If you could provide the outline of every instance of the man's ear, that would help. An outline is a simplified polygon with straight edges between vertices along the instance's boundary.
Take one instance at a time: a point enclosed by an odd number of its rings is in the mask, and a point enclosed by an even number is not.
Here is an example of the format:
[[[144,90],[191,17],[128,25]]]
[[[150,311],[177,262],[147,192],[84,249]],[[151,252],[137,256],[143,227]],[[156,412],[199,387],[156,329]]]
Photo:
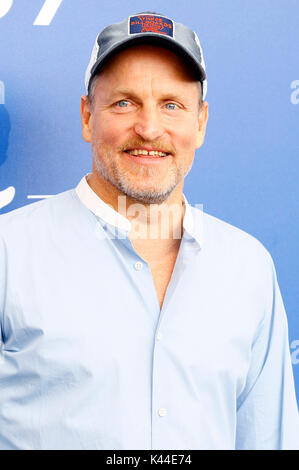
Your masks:
[[[83,139],[87,142],[91,142],[91,105],[89,100],[87,96],[86,95],[82,95],[81,100],[81,108],[80,106],[81,117],[82,133]]]
[[[201,105],[201,109],[199,113],[199,117],[198,121],[199,125],[198,129],[198,133],[196,141],[196,148],[200,148],[202,145],[204,141],[206,130],[207,123],[209,115],[208,108],[208,103],[204,100]]]

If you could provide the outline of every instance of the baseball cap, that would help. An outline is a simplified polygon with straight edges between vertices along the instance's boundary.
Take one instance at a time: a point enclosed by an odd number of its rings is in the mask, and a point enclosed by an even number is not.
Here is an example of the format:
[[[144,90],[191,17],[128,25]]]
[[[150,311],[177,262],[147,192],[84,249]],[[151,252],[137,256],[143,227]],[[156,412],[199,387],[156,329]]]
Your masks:
[[[190,64],[198,79],[202,83],[203,95],[204,100],[207,92],[207,86],[206,69],[202,49],[197,34],[185,25],[178,23],[162,14],[154,12],[142,12],[129,16],[121,22],[110,25],[104,28],[97,36],[85,75],[85,85],[87,94],[92,79],[99,71],[106,61],[112,54],[120,51],[131,45],[144,44],[155,44],[163,46],[176,52]]]

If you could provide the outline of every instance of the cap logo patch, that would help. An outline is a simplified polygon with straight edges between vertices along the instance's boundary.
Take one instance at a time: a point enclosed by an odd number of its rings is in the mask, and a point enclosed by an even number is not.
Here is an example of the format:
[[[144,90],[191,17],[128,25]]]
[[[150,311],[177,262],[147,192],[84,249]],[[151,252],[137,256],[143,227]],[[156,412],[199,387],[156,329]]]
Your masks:
[[[131,16],[129,19],[129,34],[146,33],[156,33],[165,35],[173,37],[173,21],[167,18],[159,16],[153,15],[145,15]]]

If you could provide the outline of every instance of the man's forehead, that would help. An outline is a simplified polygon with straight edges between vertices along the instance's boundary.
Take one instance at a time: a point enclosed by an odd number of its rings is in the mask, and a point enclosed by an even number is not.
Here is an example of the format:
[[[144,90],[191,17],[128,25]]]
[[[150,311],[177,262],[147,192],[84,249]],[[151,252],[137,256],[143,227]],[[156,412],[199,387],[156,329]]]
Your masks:
[[[159,84],[159,86],[150,89],[150,92],[152,92],[160,99],[173,99],[180,100],[185,97],[188,98],[188,94],[185,91],[184,87],[169,90],[169,87]],[[130,86],[132,87],[124,87],[120,82],[120,85],[112,88],[109,93],[109,97],[116,98],[122,96],[130,97],[137,99],[143,94],[144,89],[138,89],[138,87]]]
[[[112,67],[114,67],[120,64],[124,64],[128,61],[133,62],[136,60],[140,59],[144,62],[148,62],[150,66],[155,61],[159,60],[163,61],[165,65],[168,63],[174,67],[176,64],[179,70],[183,70],[186,75],[190,75],[194,81],[198,81],[194,70],[186,58],[178,50],[172,50],[166,46],[148,43],[143,44],[128,45],[124,48],[115,52],[109,58],[103,65],[100,71],[104,71]]]
[[[96,86],[96,94],[100,95],[102,100],[119,99],[125,97],[139,100],[151,95],[159,99],[170,99],[188,101],[194,101],[194,92],[197,95],[200,82],[191,80],[188,82],[187,80],[173,79],[169,81],[168,77],[162,76],[160,74],[153,76],[144,70],[140,70],[134,74],[118,74],[106,76],[100,74]],[[190,88],[189,84],[192,84],[194,88]]]

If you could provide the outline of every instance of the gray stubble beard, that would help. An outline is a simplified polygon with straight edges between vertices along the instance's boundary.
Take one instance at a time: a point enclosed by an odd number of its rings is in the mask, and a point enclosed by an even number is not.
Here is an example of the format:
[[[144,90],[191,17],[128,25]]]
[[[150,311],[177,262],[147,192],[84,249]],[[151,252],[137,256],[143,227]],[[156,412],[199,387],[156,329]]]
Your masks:
[[[109,172],[105,163],[98,155],[97,146],[100,146],[100,142],[96,145],[92,145],[92,150],[95,168],[100,175],[114,186],[123,194],[143,204],[160,204],[166,201],[177,186],[190,171],[192,164],[190,165],[188,169],[182,172],[178,169],[171,171],[171,180],[168,186],[168,188],[162,191],[152,190],[140,190],[130,187],[130,185],[126,183],[126,175],[130,173],[125,171],[120,172],[115,165],[111,164]],[[138,177],[141,177],[145,175],[148,177],[153,176],[157,170],[156,168],[145,167],[141,166]],[[114,162],[113,151],[106,151],[107,161]],[[110,175],[111,171],[113,176]]]

